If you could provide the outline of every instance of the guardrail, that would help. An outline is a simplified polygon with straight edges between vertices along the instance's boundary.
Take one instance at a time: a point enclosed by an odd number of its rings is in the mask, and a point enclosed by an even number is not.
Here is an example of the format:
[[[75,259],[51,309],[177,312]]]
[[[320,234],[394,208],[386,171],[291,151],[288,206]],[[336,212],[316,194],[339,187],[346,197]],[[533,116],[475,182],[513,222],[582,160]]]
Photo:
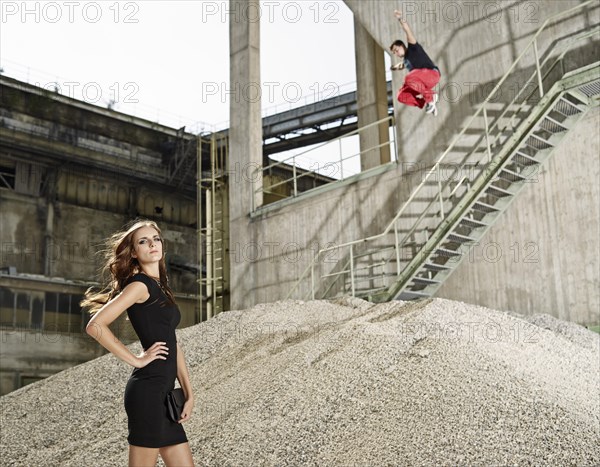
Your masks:
[[[339,178],[335,178],[330,182],[338,182],[356,174],[344,169],[344,163],[348,167],[348,161],[359,158],[365,153],[385,147],[390,147],[390,154],[397,154],[396,141],[396,129],[394,115],[388,117],[359,128],[343,135],[280,161],[273,162],[267,166],[255,168],[252,174],[253,194],[261,193],[278,194],[272,190],[280,186],[292,186],[291,195],[286,197],[296,197],[302,192],[298,186],[298,181],[303,178],[308,178],[317,176],[332,178],[332,173],[339,174]],[[348,156],[344,156],[340,150],[339,160],[326,162],[322,167],[312,170],[301,168],[297,162],[303,159],[305,155],[328,146],[337,144],[341,145],[342,139],[357,135],[371,128],[382,125],[382,123],[392,128],[392,136],[388,141],[356,152]],[[292,170],[292,176],[281,181],[264,186],[263,177],[279,167],[283,168],[287,171]],[[255,186],[256,180],[260,181],[260,186]],[[261,171],[263,176],[258,176]]]

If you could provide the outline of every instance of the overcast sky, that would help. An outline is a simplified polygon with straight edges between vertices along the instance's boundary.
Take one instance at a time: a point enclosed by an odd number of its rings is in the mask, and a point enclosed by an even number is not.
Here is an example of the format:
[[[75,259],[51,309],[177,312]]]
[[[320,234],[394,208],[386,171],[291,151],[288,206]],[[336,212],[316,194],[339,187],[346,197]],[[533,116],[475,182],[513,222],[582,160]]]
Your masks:
[[[260,13],[255,10],[230,11],[228,1],[176,1],[158,0],[118,1],[1,1],[0,62],[5,74],[50,88],[57,83],[63,94],[106,106],[112,99],[116,110],[136,114],[174,126],[202,121],[214,126],[229,119],[229,45],[228,20],[233,15],[246,15],[252,19],[261,14],[261,80],[263,84],[263,110],[273,114],[275,103],[278,111],[323,97],[330,97],[349,90],[344,84],[355,82],[353,15],[342,1],[262,1]]]

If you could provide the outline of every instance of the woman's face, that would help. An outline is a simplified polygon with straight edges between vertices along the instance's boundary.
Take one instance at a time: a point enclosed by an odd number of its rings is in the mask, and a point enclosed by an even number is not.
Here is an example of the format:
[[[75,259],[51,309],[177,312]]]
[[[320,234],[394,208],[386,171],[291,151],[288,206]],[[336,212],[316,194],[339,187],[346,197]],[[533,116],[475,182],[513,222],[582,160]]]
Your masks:
[[[140,264],[159,262],[163,255],[163,249],[162,240],[155,228],[147,226],[140,228],[134,232],[132,239],[133,241],[134,252],[132,256],[137,259]]]

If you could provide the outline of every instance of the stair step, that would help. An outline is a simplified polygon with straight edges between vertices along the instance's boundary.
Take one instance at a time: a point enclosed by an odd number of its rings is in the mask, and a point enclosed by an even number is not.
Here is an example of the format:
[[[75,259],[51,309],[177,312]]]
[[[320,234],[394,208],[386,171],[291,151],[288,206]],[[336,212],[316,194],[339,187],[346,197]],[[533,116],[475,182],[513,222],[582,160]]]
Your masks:
[[[578,91],[580,92],[588,98],[591,98],[600,95],[600,81],[597,80],[592,82],[583,85],[583,86],[578,87]]]
[[[547,131],[554,133],[560,133],[558,132],[568,131],[570,128],[559,122],[550,116],[546,116],[540,123],[540,127]]]
[[[489,225],[490,224],[475,219],[464,217],[459,222],[474,228],[485,227]]]
[[[557,101],[557,102],[553,109],[554,110],[566,117],[570,117],[578,114],[584,111],[575,104],[567,99],[563,96]]]
[[[538,160],[531,156],[526,154],[521,151],[516,151],[514,155],[513,154],[513,159],[517,164],[527,166],[536,165],[541,163]],[[530,164],[525,164],[519,161],[518,159],[523,159],[523,160],[531,162]]]
[[[423,264],[423,268],[434,271],[442,271],[449,270],[451,269],[447,266],[434,263],[428,263],[430,262]]]
[[[423,285],[431,285],[440,284],[443,282],[438,280],[421,277],[414,277],[413,280],[416,284]]]
[[[500,174],[505,173],[512,178],[507,178],[507,180],[511,181],[515,181],[519,180],[524,181],[522,180],[527,180],[527,177],[520,174],[512,170],[505,168],[503,168],[500,173]]]
[[[447,240],[454,241],[460,243],[467,243],[476,241],[475,239],[468,236],[463,235],[453,232],[448,235]]]
[[[427,298],[431,297],[431,294],[423,292],[406,290],[401,293],[399,298],[402,300],[410,300],[416,298]]]
[[[494,206],[493,206],[482,201],[476,201],[473,205],[472,207],[474,210],[486,213],[495,212],[499,211],[499,209]]]
[[[462,253],[456,251],[444,248],[436,248],[435,253],[440,255],[439,256],[447,257],[451,257],[460,256],[461,254]]]
[[[498,198],[506,196],[514,196],[512,195],[514,194],[509,191],[499,187],[495,185],[489,185],[486,189],[486,194],[488,191],[494,191],[492,192],[500,193],[501,196],[496,195],[492,193],[488,193]]]
[[[547,149],[555,146],[547,140],[535,134],[531,134],[525,142],[526,145],[534,149],[538,150]]]

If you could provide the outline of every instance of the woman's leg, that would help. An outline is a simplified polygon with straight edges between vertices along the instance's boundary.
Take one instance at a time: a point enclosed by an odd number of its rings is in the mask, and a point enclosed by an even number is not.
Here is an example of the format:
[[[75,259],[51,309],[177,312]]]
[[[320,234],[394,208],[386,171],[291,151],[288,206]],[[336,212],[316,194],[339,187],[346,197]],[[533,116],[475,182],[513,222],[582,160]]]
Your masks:
[[[151,448],[129,445],[129,467],[155,467],[157,460],[159,452],[159,448]]]
[[[166,446],[159,450],[161,456],[167,467],[194,467],[194,465],[189,442],[185,442],[174,445]]]

